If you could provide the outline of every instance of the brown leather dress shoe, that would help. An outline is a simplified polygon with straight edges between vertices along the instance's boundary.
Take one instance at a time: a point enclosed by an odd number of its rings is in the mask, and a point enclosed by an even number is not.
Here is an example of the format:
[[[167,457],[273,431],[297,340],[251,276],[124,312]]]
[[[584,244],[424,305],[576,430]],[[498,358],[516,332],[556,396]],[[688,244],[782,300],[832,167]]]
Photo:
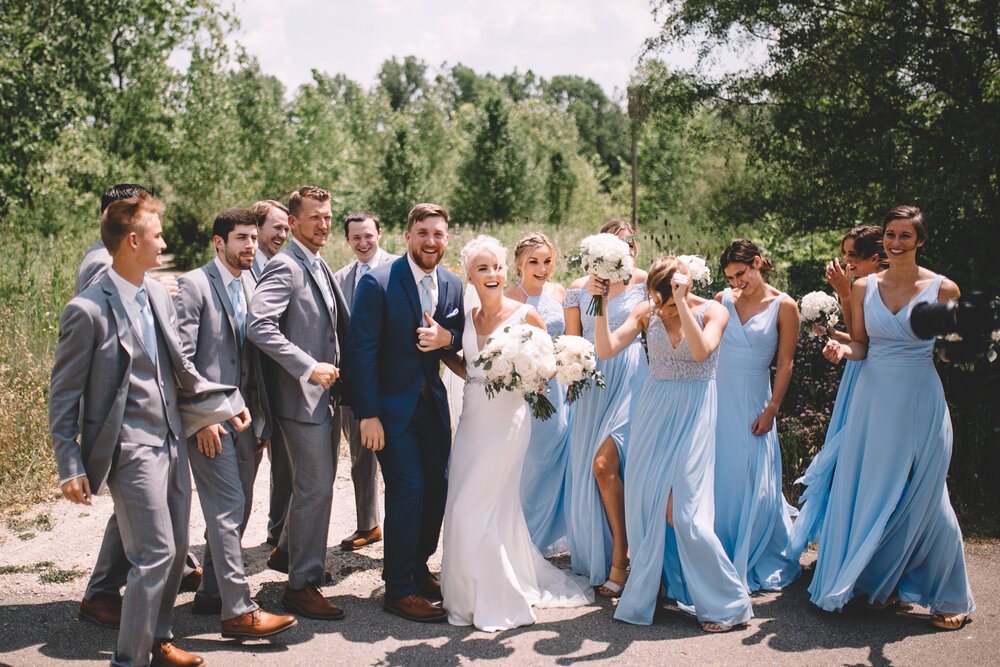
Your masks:
[[[279,572],[287,574],[289,567],[289,553],[279,547],[275,547],[271,552],[267,560],[266,564],[268,568]]]
[[[414,583],[420,596],[430,601],[442,601],[443,597],[441,591],[441,587],[438,578],[432,573],[428,573],[423,577],[414,577]]]
[[[196,593],[191,609],[191,613],[195,615],[217,615],[221,614],[222,608],[222,603],[220,598],[213,598]]]
[[[236,638],[240,637],[253,638],[268,637],[277,634],[293,627],[297,624],[297,619],[290,615],[273,615],[259,608],[253,611],[231,619],[223,620],[221,626],[221,633],[224,638]]]
[[[324,598],[316,587],[307,585],[305,588],[296,590],[291,588],[286,584],[282,598],[282,605],[293,612],[306,617],[321,620],[339,620],[345,617],[342,609],[334,605]]]
[[[121,596],[108,593],[99,593],[89,600],[85,598],[80,602],[79,617],[83,620],[93,623],[102,627],[118,629],[120,625],[122,602]]]
[[[341,546],[343,550],[352,550],[360,548],[368,544],[382,540],[382,531],[380,525],[368,531],[358,530],[340,542]]]
[[[186,652],[175,645],[172,640],[155,640],[153,645],[151,666],[156,667],[186,667],[202,665],[204,662],[200,656]]]
[[[181,592],[193,592],[198,590],[201,584],[203,571],[199,565],[190,573],[182,578],[179,590]]]
[[[432,604],[419,595],[412,594],[401,599],[392,601],[384,600],[383,610],[411,621],[427,623],[443,622],[448,618],[445,610]]]

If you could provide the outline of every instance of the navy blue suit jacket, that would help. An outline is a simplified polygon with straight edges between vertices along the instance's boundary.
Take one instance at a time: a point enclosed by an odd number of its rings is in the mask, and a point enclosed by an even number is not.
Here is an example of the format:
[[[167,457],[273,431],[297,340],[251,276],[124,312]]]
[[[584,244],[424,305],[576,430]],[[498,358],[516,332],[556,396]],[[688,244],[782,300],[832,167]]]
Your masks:
[[[448,347],[423,353],[417,347],[417,326],[424,326],[417,287],[405,255],[394,261],[377,267],[361,278],[356,289],[348,328],[346,362],[349,369],[351,404],[357,420],[379,416],[387,437],[397,437],[403,432],[413,416],[422,385],[426,381],[444,426],[451,427],[446,393],[439,374],[441,358],[460,349],[464,324],[463,287],[459,276],[446,269],[437,266],[438,302],[432,318],[453,333],[457,348]]]

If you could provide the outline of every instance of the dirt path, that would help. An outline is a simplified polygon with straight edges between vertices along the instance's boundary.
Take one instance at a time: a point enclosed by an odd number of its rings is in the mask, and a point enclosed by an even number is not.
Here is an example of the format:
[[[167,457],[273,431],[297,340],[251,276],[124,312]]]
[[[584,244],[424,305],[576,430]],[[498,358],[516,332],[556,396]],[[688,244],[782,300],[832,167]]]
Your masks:
[[[747,627],[722,636],[702,633],[693,620],[675,610],[659,612],[651,627],[630,626],[613,620],[610,601],[600,600],[592,606],[570,610],[539,610],[537,625],[494,635],[451,626],[413,624],[381,612],[381,543],[349,555],[332,546],[327,559],[335,581],[323,591],[346,609],[347,619],[336,623],[301,619],[299,625],[273,642],[239,643],[220,638],[217,619],[191,616],[192,593],[181,594],[177,603],[175,629],[182,647],[202,654],[210,665],[422,664],[453,665],[479,661],[507,660],[519,664],[570,664],[578,662],[772,664],[994,664],[1000,649],[997,614],[1000,593],[1000,544],[968,544],[966,550],[970,578],[978,606],[973,622],[959,632],[935,632],[927,621],[927,609],[918,609],[908,614],[852,609],[842,614],[824,614],[808,603],[806,587],[811,571],[781,594],[764,594],[754,598],[755,617]],[[58,501],[41,504],[0,528],[0,665],[107,665],[117,633],[80,621],[75,617],[111,506],[111,497],[102,496],[89,508]],[[263,567],[269,548],[264,544],[268,482],[266,458],[257,481],[253,518],[243,545],[254,597],[265,609],[277,611],[285,576]],[[354,529],[353,491],[346,462],[342,456],[335,493],[329,544],[335,544]],[[202,515],[195,499],[192,515],[192,547],[199,555],[204,547]]]

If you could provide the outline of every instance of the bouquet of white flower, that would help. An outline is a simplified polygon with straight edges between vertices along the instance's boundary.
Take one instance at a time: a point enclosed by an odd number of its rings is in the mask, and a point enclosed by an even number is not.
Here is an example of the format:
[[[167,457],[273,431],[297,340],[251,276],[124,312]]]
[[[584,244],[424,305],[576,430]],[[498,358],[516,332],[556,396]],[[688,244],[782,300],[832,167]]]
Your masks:
[[[681,255],[676,258],[687,267],[693,282],[698,285],[703,287],[711,284],[711,274],[704,258],[696,255]]]
[[[634,270],[634,262],[628,244],[612,234],[602,233],[585,237],[581,242],[579,254],[571,255],[568,260],[568,266],[580,268],[586,273],[611,282],[621,282],[628,284]],[[593,315],[603,315],[603,296],[594,296],[587,312]]]
[[[599,387],[603,389],[605,385],[602,374],[596,370],[596,358],[594,345],[582,337],[570,335],[562,335],[554,340],[557,381],[561,384],[567,386],[566,402],[573,403],[583,392],[591,387],[591,381]]]
[[[800,310],[805,331],[809,337],[817,337],[813,329],[817,324],[829,330],[835,326],[839,321],[840,305],[836,298],[822,291],[815,291],[807,294],[801,299]]]
[[[490,337],[479,354],[473,361],[474,365],[482,368],[486,377],[486,393],[491,398],[503,390],[520,393],[529,405],[534,417],[545,421],[555,413],[555,408],[542,391],[545,384],[556,371],[556,361],[552,339],[544,330],[527,324],[518,324],[507,327]]]

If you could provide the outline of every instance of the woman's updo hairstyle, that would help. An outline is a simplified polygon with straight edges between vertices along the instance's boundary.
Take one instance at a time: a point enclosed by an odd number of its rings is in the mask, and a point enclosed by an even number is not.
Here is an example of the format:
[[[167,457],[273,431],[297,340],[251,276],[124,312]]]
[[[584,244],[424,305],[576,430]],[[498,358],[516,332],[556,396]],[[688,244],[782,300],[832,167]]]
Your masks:
[[[759,257],[761,261],[760,271],[766,283],[769,275],[774,269],[773,263],[767,258],[763,257],[758,247],[751,241],[747,239],[734,239],[726,248],[722,253],[720,259],[720,267],[723,271],[729,264],[738,263],[752,265],[755,258]]]
[[[514,254],[514,259],[515,263],[514,270],[520,280],[523,276],[523,269],[527,259],[536,248],[543,246],[547,246],[552,254],[554,261],[556,256],[556,248],[550,239],[544,234],[540,232],[529,232],[518,241],[515,247]]]
[[[846,239],[853,239],[856,254],[862,259],[867,259],[877,255],[881,263],[885,261],[887,257],[882,243],[883,233],[882,228],[876,225],[860,225],[850,230],[842,239],[840,246],[842,253]]]
[[[635,237],[637,233],[636,227],[629,221],[621,220],[613,220],[606,223],[600,230],[601,233],[609,233],[617,236],[622,230],[626,231],[628,235]],[[632,240],[634,248],[633,258],[637,257],[639,252],[639,244],[637,239],[633,238]]]
[[[686,265],[674,256],[667,256],[656,259],[649,268],[646,285],[657,309],[661,308],[673,295],[671,285],[671,280],[675,273],[679,272],[690,277],[690,273]]]
[[[507,250],[496,238],[486,235],[480,235],[468,242],[462,249],[460,255],[460,260],[463,271],[468,279],[475,258],[484,251],[492,253],[496,257],[500,264],[502,269],[506,271],[506,266]]]

